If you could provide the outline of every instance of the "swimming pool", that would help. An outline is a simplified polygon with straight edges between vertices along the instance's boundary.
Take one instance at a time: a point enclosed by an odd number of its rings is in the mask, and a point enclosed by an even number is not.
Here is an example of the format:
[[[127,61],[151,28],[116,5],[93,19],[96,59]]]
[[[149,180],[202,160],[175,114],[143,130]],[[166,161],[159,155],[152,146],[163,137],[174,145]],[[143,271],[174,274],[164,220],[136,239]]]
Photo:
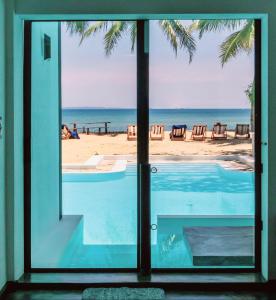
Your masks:
[[[157,224],[157,230],[152,230],[152,261],[153,267],[193,267],[191,255],[183,234],[183,227],[188,226],[254,226],[254,173],[250,172],[224,169],[219,163],[160,163],[154,165],[159,172],[152,174],[151,181],[151,216],[152,224]],[[137,180],[136,165],[129,165],[125,172],[113,173],[63,173],[63,215],[83,215],[83,224],[79,228],[72,242],[68,246],[60,263],[60,267],[119,268],[127,268],[136,267],[137,213]]]

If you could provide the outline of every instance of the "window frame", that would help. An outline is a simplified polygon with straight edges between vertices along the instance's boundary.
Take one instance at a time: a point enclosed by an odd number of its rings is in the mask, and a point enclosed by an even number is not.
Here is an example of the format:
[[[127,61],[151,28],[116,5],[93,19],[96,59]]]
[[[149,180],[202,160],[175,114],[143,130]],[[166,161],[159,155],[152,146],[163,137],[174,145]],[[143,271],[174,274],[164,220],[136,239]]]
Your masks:
[[[137,101],[137,109],[138,123],[143,129],[138,137],[138,171],[137,206],[138,210],[137,229],[144,224],[144,232],[142,236],[147,235],[147,243],[141,243],[141,231],[138,230],[137,243],[138,250],[137,255],[137,268],[117,268],[105,269],[77,268],[73,269],[69,268],[32,268],[31,265],[31,131],[30,133],[31,125],[31,26],[33,22],[59,21],[61,20],[31,20],[25,21],[24,33],[24,223],[24,248],[25,252],[24,257],[24,264],[25,272],[47,273],[51,273],[55,272],[59,273],[104,272],[136,272],[149,273],[151,272],[160,273],[236,273],[244,272],[253,273],[260,272],[262,267],[261,262],[261,253],[262,225],[261,212],[262,204],[261,199],[262,191],[261,187],[262,161],[261,134],[262,130],[261,126],[262,122],[261,117],[262,97],[263,93],[262,88],[262,51],[264,47],[264,41],[262,36],[263,24],[266,20],[264,15],[255,14],[238,15],[240,19],[255,19],[256,28],[255,41],[255,81],[256,87],[255,91],[257,100],[255,106],[255,266],[252,268],[218,268],[214,267],[206,268],[150,268],[149,264],[150,246],[150,230],[148,225],[150,213],[147,213],[147,219],[141,220],[141,205],[144,204],[149,210],[150,200],[150,183],[149,178],[150,166],[148,162],[148,150],[149,144],[147,130],[149,125],[148,118],[141,117],[149,114],[148,99],[148,94],[144,98],[144,102]],[[237,14],[228,14],[204,15],[198,14],[196,19],[215,19],[236,18]],[[144,58],[141,51],[138,58],[138,51],[137,54],[137,60],[144,62],[144,68],[141,79],[145,74],[145,70],[148,70],[148,58]],[[190,19],[183,15],[163,15],[162,18],[173,19]],[[152,16],[148,19],[140,20],[136,19],[143,27],[149,20],[156,20],[161,18]],[[146,185],[146,196],[141,195],[139,185]],[[60,193],[60,218],[62,215],[62,196]],[[142,43],[144,48],[145,39],[142,41],[137,37],[137,44]],[[149,175],[146,181],[142,183],[141,178],[145,178],[145,174]],[[141,254],[141,247],[144,253],[148,251],[146,257]],[[141,269],[141,263],[144,259],[147,261]],[[139,94],[140,87],[137,83],[137,97]],[[144,86],[147,94],[149,87]],[[126,19],[114,18],[117,20],[124,20]],[[60,117],[61,115],[61,102],[60,104]]]

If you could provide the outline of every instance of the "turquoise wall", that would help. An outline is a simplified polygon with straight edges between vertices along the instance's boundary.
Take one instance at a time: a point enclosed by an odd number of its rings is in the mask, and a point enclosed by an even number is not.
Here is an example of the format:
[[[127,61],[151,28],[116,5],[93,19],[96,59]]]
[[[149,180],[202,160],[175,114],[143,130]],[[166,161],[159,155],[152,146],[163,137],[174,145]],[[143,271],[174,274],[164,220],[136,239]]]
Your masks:
[[[264,89],[268,86],[268,90],[263,91],[264,100],[262,114],[263,118],[262,141],[268,142],[268,146],[262,145],[262,157],[264,165],[262,200],[263,209],[262,214],[264,225],[262,245],[263,274],[268,279],[276,279],[276,203],[275,199],[276,191],[275,179],[276,175],[276,143],[275,128],[276,102],[274,98],[276,94],[275,80],[276,76],[276,64],[275,60],[276,46],[276,1],[266,0],[191,0],[187,1],[173,0],[135,0],[131,1],[127,0],[81,0],[82,6],[79,0],[21,0],[7,0],[6,23],[7,32],[6,47],[6,111],[6,178],[10,179],[6,182],[7,208],[7,225],[10,238],[7,242],[8,256],[8,279],[17,279],[23,272],[23,182],[22,170],[23,164],[22,155],[23,151],[22,142],[22,69],[23,62],[22,49],[22,19],[41,19],[46,20],[87,18],[85,19],[130,18],[160,18],[180,16],[186,13],[186,17],[197,18],[199,11],[203,18],[212,14],[216,17],[227,17],[227,14],[246,14],[251,13],[260,14],[268,14],[268,34],[267,38],[268,48],[264,55],[264,59],[269,62],[269,70],[263,69]]]
[[[6,243],[5,238],[6,234],[5,229],[5,200],[4,196],[5,186],[4,177],[5,179],[4,166],[4,136],[0,137],[0,267],[0,291],[6,282]],[[0,117],[4,118],[4,105],[5,93],[4,95],[5,80],[4,49],[4,44],[2,41],[0,44]],[[5,30],[4,25],[4,0],[0,0],[0,40],[4,41],[5,37],[4,30]]]
[[[42,253],[48,248],[43,243],[52,232],[59,221],[59,175],[60,171],[59,160],[59,134],[60,130],[59,119],[59,49],[58,45],[59,25],[55,22],[48,23],[42,22],[37,22],[32,25],[32,115],[31,154],[32,159],[31,163],[32,181],[31,197],[32,213],[31,217],[32,227],[31,233],[32,245],[32,266],[38,267],[40,262],[42,263],[45,258]],[[51,58],[44,61],[44,34],[47,34],[51,39]],[[53,247],[56,245],[49,245]]]
[[[6,100],[5,105],[5,177],[6,213],[6,239],[7,279],[10,280],[18,279],[22,274],[24,270],[24,209],[23,164],[23,70],[23,23],[21,18],[14,13],[14,0],[5,1],[5,30],[6,34],[5,41],[5,96]]]
[[[23,63],[22,65],[23,57],[23,36],[22,31],[23,27],[22,20],[16,16],[13,16],[13,25],[14,39],[13,44],[15,48],[13,52],[9,53],[9,57],[13,60],[13,70],[16,75],[13,79],[14,88],[13,93],[14,100],[13,105],[13,115],[9,122],[13,124],[13,134],[10,138],[10,132],[6,134],[6,137],[9,133],[9,138],[13,139],[13,146],[14,144],[13,153],[14,157],[12,173],[13,175],[13,194],[15,201],[13,204],[13,214],[14,238],[12,241],[12,245],[8,245],[7,253],[13,245],[13,255],[12,276],[18,278],[22,273],[24,262],[24,249],[23,251],[24,243],[24,188],[22,180],[23,177],[23,101],[18,101],[19,99],[23,99]],[[10,183],[10,178],[7,172],[8,167],[6,165],[6,183]],[[14,55],[11,58],[10,55]],[[9,240],[7,239],[7,244]],[[7,124],[7,117],[6,122]]]

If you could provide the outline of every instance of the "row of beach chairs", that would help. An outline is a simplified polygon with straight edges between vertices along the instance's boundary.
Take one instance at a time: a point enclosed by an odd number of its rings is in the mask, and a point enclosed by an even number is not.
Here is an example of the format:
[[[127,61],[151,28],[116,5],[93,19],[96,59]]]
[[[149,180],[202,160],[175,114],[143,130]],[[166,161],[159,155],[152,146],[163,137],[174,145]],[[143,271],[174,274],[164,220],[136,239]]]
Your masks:
[[[170,134],[170,139],[173,141],[183,141],[186,139],[186,135],[187,125],[173,125]],[[215,123],[212,130],[211,139],[216,140],[227,139],[227,124]],[[207,125],[194,125],[192,129],[191,136],[191,140],[200,140],[202,141],[206,139]],[[150,126],[150,140],[164,140],[164,125],[159,124],[155,124]],[[250,139],[250,133],[249,124],[237,124],[235,130],[235,138],[242,139]],[[127,140],[132,141],[137,140],[137,125],[129,125],[127,131]]]

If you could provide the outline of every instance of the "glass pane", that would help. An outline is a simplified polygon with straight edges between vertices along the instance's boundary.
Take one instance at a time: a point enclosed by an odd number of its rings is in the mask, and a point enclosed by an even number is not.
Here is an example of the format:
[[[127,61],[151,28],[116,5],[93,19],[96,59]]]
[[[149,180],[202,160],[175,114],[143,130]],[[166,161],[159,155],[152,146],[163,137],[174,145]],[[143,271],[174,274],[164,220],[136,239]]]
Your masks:
[[[33,31],[33,88],[39,91],[32,97],[33,105],[39,111],[33,110],[32,133],[34,137],[32,141],[32,224],[32,262],[32,267],[65,268],[137,268],[137,222],[136,127],[136,53],[131,51],[130,35],[123,36],[117,44],[106,38],[113,29],[130,32],[135,22],[74,22],[57,24],[49,23],[35,23]],[[59,80],[57,75],[59,63],[57,58],[59,50],[61,54],[61,91],[58,84]],[[44,38],[46,33],[46,57],[41,51],[41,42]],[[62,95],[61,114],[59,116],[59,91]],[[49,94],[54,85],[57,90],[53,97]],[[59,142],[61,146],[61,166],[59,160]],[[58,26],[60,26],[60,36],[58,36]],[[79,43],[84,33],[86,37]],[[129,124],[129,138],[127,132]],[[42,208],[37,211],[36,206]],[[39,228],[43,223],[43,230]]]
[[[188,21],[163,20],[150,22],[150,162],[153,168],[151,177],[152,259],[152,268],[185,268],[254,267],[254,242],[255,192],[254,173],[254,103],[254,20],[214,20]],[[239,30],[247,31],[247,35],[243,37],[249,47],[249,51],[238,48],[238,55],[229,55],[231,37]],[[220,28],[211,30],[214,24]]]

